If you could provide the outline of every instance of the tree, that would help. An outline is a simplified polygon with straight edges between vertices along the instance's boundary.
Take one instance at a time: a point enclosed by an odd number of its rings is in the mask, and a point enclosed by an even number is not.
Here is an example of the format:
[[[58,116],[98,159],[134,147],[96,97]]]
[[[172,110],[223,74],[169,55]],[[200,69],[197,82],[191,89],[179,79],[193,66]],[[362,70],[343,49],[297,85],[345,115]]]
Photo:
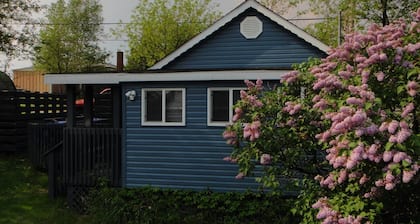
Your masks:
[[[287,9],[294,8],[298,10],[298,14],[304,15],[309,13],[324,19],[320,22],[311,24],[304,29],[329,46],[338,46],[338,35],[339,25],[341,28],[341,32],[345,34],[365,29],[369,24],[378,23],[386,26],[390,22],[401,18],[408,19],[410,18],[409,12],[416,10],[420,5],[419,0],[386,0],[376,1],[364,0],[360,1],[354,0],[293,0],[285,2],[284,0],[260,0],[260,2],[269,8],[279,13],[284,13]],[[308,6],[301,10],[297,7],[299,4]],[[341,23],[340,25],[338,19],[341,15]]]
[[[131,22],[123,27],[118,32],[126,33],[128,35],[130,52],[128,56],[127,70],[143,70],[151,66],[176,49],[210,25],[219,17],[220,13],[213,10],[215,6],[211,4],[211,0],[176,0],[172,1],[160,0],[151,1],[147,0],[141,0],[131,16]]]
[[[85,72],[94,70],[98,65],[104,63],[108,54],[98,46],[99,37],[103,32],[102,24],[103,20],[101,15],[102,7],[97,0],[72,0],[68,3],[63,0],[59,0],[49,7],[45,25],[40,32],[40,43],[36,46],[35,51],[34,63],[37,68],[53,73]]]
[[[410,21],[399,20],[385,26],[373,25],[364,33],[353,33],[346,36],[343,44],[332,50],[328,57],[319,62],[301,65],[298,69],[284,76],[282,80],[283,85],[271,91],[262,91],[262,82],[252,83],[247,81],[249,91],[241,93],[241,101],[236,105],[234,118],[235,122],[225,131],[224,136],[234,147],[232,155],[225,160],[237,162],[239,166],[240,177],[251,174],[256,165],[260,165],[265,172],[259,179],[266,187],[279,186],[285,176],[292,168],[310,179],[296,182],[303,188],[293,212],[303,217],[303,223],[416,223],[420,218],[419,208],[420,158],[420,104],[420,7]],[[299,97],[300,87],[306,87],[305,94]],[[314,157],[313,150],[318,151],[318,155],[325,158]],[[311,179],[314,173],[309,171],[314,170],[320,174]]]
[[[13,58],[29,52],[29,48],[33,41],[34,36],[32,32],[33,31],[32,26],[33,20],[31,17],[32,13],[39,11],[38,1],[34,0],[2,0],[0,3],[0,52],[6,56],[5,69],[8,65],[8,62]]]
[[[298,2],[309,1],[309,10],[316,15],[326,18],[322,22],[309,25],[306,29],[307,31],[317,37],[325,43],[331,46],[337,46],[339,29],[344,35],[355,31],[359,31],[364,29],[372,23],[380,23],[384,26],[395,20],[402,18],[409,19],[411,15],[410,15],[405,12],[411,12],[415,10],[420,6],[420,2],[416,0],[388,0],[374,1],[366,0],[362,1],[352,0],[298,0]],[[341,17],[340,22],[342,24],[339,24],[339,17]]]

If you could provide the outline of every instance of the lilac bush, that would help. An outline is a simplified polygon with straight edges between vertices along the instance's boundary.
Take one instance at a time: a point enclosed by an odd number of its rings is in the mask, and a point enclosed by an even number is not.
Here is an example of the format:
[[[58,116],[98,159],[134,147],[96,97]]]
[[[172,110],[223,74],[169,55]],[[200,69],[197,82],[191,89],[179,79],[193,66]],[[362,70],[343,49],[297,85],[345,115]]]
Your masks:
[[[226,130],[224,137],[235,147],[230,160],[239,163],[241,177],[250,174],[258,164],[266,171],[257,180],[269,187],[279,187],[283,177],[294,177],[299,176],[317,180],[319,187],[313,186],[299,197],[301,201],[295,211],[303,216],[303,222],[342,223],[374,223],[388,220],[409,222],[419,218],[417,202],[409,198],[418,198],[420,139],[420,112],[418,108],[420,103],[420,8],[413,16],[413,20],[408,23],[401,20],[384,27],[373,25],[364,33],[355,33],[346,36],[343,44],[331,51],[328,57],[318,62],[313,61],[302,65],[282,78],[282,85],[267,91],[262,91],[262,81],[255,83],[247,81],[248,91],[241,93],[242,100],[236,105],[234,123]],[[311,203],[311,209],[302,205],[302,201]],[[399,208],[404,202],[406,207]]]

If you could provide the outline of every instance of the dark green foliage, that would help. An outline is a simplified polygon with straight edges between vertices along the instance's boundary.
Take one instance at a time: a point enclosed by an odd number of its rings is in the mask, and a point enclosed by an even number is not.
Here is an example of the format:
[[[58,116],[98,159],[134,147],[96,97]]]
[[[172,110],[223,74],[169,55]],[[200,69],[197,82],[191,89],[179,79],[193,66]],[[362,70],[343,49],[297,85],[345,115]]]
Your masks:
[[[90,201],[88,211],[92,218],[93,223],[109,224],[122,223],[219,223],[299,223],[294,219],[289,211],[292,204],[291,199],[286,199],[278,195],[269,193],[254,193],[250,192],[242,193],[217,193],[209,191],[204,191],[200,192],[183,190],[169,190],[146,187],[147,188],[128,189],[100,188],[92,191],[90,195]]]

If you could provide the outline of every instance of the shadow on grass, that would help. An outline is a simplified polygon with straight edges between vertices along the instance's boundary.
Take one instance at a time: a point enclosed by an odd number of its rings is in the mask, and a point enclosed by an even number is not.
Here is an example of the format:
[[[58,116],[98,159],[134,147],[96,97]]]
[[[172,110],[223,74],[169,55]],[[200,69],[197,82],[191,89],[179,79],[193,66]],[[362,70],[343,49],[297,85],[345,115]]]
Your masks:
[[[87,217],[81,216],[70,210],[66,206],[64,199],[50,200],[48,197],[47,186],[48,180],[46,174],[33,169],[30,165],[29,161],[22,155],[6,155],[0,153],[0,223],[18,224],[59,224],[88,223]]]

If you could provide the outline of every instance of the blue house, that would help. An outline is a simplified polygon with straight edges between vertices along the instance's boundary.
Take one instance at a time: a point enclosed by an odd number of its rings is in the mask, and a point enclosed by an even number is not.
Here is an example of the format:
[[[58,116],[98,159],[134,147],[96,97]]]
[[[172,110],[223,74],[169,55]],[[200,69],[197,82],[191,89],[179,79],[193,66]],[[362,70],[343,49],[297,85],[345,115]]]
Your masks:
[[[235,180],[238,170],[237,165],[224,162],[223,158],[229,155],[232,150],[225,142],[222,136],[225,127],[232,120],[232,106],[239,97],[239,91],[245,88],[243,81],[260,79],[278,83],[282,75],[290,71],[292,64],[304,62],[311,57],[326,57],[329,47],[278,15],[253,0],[247,0],[207,29],[157,63],[145,73],[97,73],[63,75],[53,74],[46,75],[46,82],[53,84],[67,84],[71,91],[72,85],[82,84],[87,86],[101,84],[114,85],[115,89],[113,93],[114,98],[122,102],[114,104],[114,113],[119,114],[121,118],[122,139],[121,144],[121,183],[123,187],[155,186],[165,188],[225,191],[241,191],[258,187],[253,178]],[[118,121],[114,121],[114,127],[119,126]]]

